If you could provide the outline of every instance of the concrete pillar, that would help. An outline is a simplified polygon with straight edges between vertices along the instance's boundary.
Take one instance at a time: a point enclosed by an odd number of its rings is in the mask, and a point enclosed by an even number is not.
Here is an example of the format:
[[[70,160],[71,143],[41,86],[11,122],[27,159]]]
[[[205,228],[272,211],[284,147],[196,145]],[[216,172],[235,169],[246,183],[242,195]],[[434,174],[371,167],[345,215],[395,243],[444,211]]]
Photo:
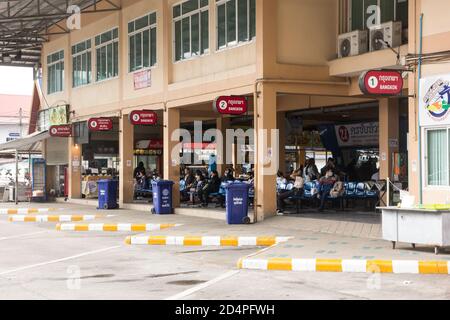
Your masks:
[[[81,167],[82,145],[75,144],[75,139],[72,137],[68,139],[69,159],[68,173],[69,187],[69,196],[68,194],[69,199],[81,199],[81,181],[82,177],[81,172]]]
[[[134,147],[134,126],[130,122],[127,115],[123,115],[119,120],[119,125],[120,129],[119,136],[120,164],[119,175],[119,204],[130,203],[133,201],[134,187],[133,167]]]
[[[279,152],[279,170],[281,170],[284,174],[286,171],[286,151],[285,153],[286,147],[285,149],[286,143],[286,116],[285,112],[278,112],[277,115],[277,127],[279,131],[279,147],[280,145]]]
[[[379,140],[380,162],[380,179],[384,179],[388,178],[393,179],[393,169],[392,152],[398,152],[399,148],[399,99],[391,99],[385,98],[379,100]]]
[[[255,208],[257,220],[262,221],[266,217],[272,216],[276,215],[276,174],[278,167],[278,157],[279,142],[272,139],[272,130],[276,130],[277,126],[276,101],[276,91],[274,87],[268,84],[261,84],[259,87],[259,93],[255,107],[255,178],[256,176],[255,191],[256,203]],[[262,139],[262,132],[264,132],[266,138]]]
[[[226,162],[227,157],[226,152],[227,141],[226,140],[226,130],[231,128],[230,127],[231,123],[231,119],[229,118],[225,118],[221,117],[216,119],[216,129],[221,132],[223,139],[222,147],[216,151],[218,152],[217,156],[217,170],[220,176],[222,176],[223,175],[227,165]]]
[[[164,144],[164,158],[163,162],[164,172],[164,179],[173,181],[174,183],[172,195],[173,208],[179,207],[180,203],[180,187],[179,183],[180,179],[180,172],[179,155],[181,151],[181,145],[178,136],[171,137],[174,131],[180,128],[180,109],[169,108],[164,111],[164,132],[163,136]]]
[[[297,167],[298,169],[301,165],[305,165],[306,161],[306,149],[304,148],[300,148],[300,151],[299,149],[297,158],[298,157]]]

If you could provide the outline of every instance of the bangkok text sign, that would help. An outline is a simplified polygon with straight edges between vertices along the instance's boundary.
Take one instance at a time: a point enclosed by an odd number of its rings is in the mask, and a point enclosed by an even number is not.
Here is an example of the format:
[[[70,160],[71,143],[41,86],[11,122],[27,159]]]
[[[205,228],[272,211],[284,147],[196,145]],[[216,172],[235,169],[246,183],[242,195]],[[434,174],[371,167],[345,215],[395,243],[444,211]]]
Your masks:
[[[214,106],[217,111],[221,114],[232,115],[241,115],[247,112],[248,108],[248,102],[246,97],[240,96],[219,96],[214,102]]]
[[[359,83],[360,88],[362,92],[369,95],[390,96],[400,95],[403,89],[403,79],[401,73],[397,71],[387,70],[372,70],[364,73],[360,76]]]
[[[131,112],[129,117],[131,124],[136,125],[156,125],[157,123],[157,115],[154,111],[146,110],[138,110],[140,111],[135,111]]]

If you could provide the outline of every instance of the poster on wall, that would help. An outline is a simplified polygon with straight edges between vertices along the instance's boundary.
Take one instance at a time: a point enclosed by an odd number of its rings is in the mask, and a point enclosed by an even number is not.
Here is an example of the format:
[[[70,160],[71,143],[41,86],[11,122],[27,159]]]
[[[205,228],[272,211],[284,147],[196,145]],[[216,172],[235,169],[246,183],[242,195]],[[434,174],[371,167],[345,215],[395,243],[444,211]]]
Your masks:
[[[143,71],[135,72],[134,75],[134,90],[138,90],[150,87],[152,86],[152,79],[151,70],[145,70]]]
[[[419,105],[419,109],[420,125],[423,126],[450,125],[450,74],[448,75],[444,75],[424,78],[420,80]]]
[[[370,146],[377,146],[379,143],[379,122],[367,122],[365,123],[360,123],[343,125],[339,125],[335,126],[336,136],[338,143],[340,147]]]

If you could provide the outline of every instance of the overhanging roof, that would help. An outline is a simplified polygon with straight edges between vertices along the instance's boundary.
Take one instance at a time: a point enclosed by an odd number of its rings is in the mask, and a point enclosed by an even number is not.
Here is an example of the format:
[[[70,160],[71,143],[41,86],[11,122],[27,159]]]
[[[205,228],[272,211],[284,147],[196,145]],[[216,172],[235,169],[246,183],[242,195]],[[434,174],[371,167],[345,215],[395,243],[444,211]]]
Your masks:
[[[0,0],[0,65],[15,66],[27,66],[32,67],[40,62],[42,43],[49,41],[49,36],[69,33],[66,23],[60,23],[72,15],[73,11],[69,10],[69,6],[73,5],[78,6],[83,13],[93,13],[120,10],[119,0],[73,0],[69,1],[65,0]],[[57,30],[48,30],[53,26],[57,26]]]
[[[15,152],[16,150],[20,153],[28,153],[28,152],[32,153],[41,152],[42,141],[48,139],[50,135],[47,130],[42,132],[37,132],[19,139],[8,142],[0,145],[0,153],[4,153]]]

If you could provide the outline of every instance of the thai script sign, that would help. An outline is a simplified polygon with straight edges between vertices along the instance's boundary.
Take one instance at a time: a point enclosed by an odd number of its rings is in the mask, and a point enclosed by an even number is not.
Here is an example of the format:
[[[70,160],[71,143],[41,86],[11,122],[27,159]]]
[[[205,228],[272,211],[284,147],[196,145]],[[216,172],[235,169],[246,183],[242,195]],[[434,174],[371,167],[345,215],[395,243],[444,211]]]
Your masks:
[[[230,115],[241,115],[247,112],[248,108],[248,103],[246,97],[240,96],[219,96],[214,102],[214,106],[216,111],[221,114]]]
[[[366,94],[371,95],[391,96],[400,95],[403,89],[403,79],[401,73],[397,71],[383,70],[378,71],[376,70],[372,70],[364,73],[360,76],[359,83],[360,88],[362,92]]]
[[[138,110],[140,111],[135,111],[131,112],[129,117],[131,124],[136,125],[156,125],[157,123],[157,115],[154,111],[146,110]]]
[[[50,136],[55,137],[70,137],[72,134],[72,125],[54,125],[49,128],[49,132]]]
[[[137,90],[146,88],[151,87],[152,83],[151,70],[143,70],[145,71],[141,71],[134,73],[134,89]]]
[[[113,126],[113,123],[111,119],[109,118],[92,118],[88,120],[88,126],[90,131],[95,131],[93,132],[100,131],[108,131],[112,130]]]
[[[340,147],[368,146],[375,146],[379,144],[379,122],[369,122],[367,123],[361,123],[335,126],[336,136],[338,143]]]

